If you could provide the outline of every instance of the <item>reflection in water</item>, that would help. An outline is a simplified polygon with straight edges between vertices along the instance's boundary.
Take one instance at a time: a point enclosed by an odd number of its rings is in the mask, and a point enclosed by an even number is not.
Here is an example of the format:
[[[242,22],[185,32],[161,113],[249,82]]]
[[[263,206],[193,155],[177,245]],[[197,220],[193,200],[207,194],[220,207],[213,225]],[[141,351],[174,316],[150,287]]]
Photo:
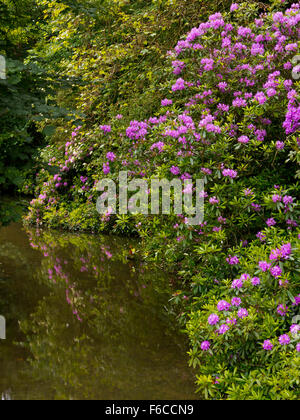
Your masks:
[[[12,400],[11,395],[11,391],[9,390],[4,392],[3,391],[1,398],[1,400]]]
[[[166,310],[170,293],[167,278],[160,272],[149,270],[147,266],[132,259],[135,243],[118,238],[96,237],[89,235],[64,234],[56,232],[28,230],[24,232],[18,224],[0,229],[0,311],[7,319],[7,340],[0,343],[0,391],[4,399],[194,399],[194,383],[192,374],[187,367],[186,349],[183,338],[177,336],[174,320]]]

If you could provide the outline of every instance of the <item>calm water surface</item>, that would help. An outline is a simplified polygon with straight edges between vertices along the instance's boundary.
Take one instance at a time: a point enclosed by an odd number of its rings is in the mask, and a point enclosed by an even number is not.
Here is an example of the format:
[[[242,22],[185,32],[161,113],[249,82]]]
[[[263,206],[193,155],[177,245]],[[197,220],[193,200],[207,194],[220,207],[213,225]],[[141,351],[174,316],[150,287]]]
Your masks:
[[[135,243],[122,239],[24,229],[20,224],[13,224],[8,227],[0,227],[0,314],[7,318],[7,339],[0,342],[0,395],[4,399],[173,399],[194,399],[194,377],[188,366],[185,338],[177,334],[174,320],[167,311],[170,292],[168,279],[160,272],[154,271],[129,257],[135,253]]]

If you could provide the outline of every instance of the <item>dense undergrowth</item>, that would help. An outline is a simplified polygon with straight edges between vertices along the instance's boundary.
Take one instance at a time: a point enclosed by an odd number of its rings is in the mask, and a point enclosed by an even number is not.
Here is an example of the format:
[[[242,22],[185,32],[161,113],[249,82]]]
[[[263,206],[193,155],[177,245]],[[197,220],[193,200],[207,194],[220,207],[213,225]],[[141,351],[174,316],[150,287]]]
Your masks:
[[[59,108],[51,96],[54,92],[55,83],[50,85],[47,81],[47,70],[27,61],[28,52],[37,42],[41,36],[38,24],[42,16],[42,10],[34,0],[0,0],[0,112],[1,120],[0,143],[0,224],[15,220],[15,210],[13,205],[9,205],[5,202],[4,195],[14,195],[22,186],[26,177],[34,171],[35,162],[33,158],[38,157],[39,148],[45,145],[45,136],[39,124],[46,118],[67,117],[71,112]]]
[[[179,320],[190,338],[190,359],[197,372],[197,388],[202,397],[220,399],[299,399],[300,348],[299,337],[300,269],[299,224],[299,83],[293,70],[299,47],[300,5],[276,0],[271,2],[217,2],[212,5],[201,1],[153,2],[103,2],[77,2],[40,1],[44,15],[41,31],[43,36],[30,53],[29,61],[47,70],[50,83],[61,82],[55,97],[58,107],[72,109],[74,117],[70,123],[60,118],[44,118],[40,124],[50,144],[41,150],[37,164],[41,167],[24,185],[23,192],[35,193],[26,221],[40,226],[140,236],[144,257],[177,274],[180,286],[172,300],[180,313]],[[205,219],[201,225],[191,227],[186,222],[185,216],[99,215],[96,210],[98,180],[109,177],[117,182],[120,170],[127,170],[131,177],[149,181],[154,178],[205,179]]]

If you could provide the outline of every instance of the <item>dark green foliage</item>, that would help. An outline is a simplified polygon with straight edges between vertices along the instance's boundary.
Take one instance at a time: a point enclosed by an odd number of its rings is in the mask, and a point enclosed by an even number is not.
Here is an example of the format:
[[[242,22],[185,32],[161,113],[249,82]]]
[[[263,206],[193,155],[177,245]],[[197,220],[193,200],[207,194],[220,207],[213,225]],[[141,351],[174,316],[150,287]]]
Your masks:
[[[36,1],[17,1],[13,2],[1,0],[0,5],[0,23],[1,27],[0,38],[0,54],[5,65],[4,73],[0,81],[0,112],[1,120],[0,143],[0,191],[14,192],[17,188],[21,187],[25,177],[33,165],[34,159],[39,147],[44,144],[44,137],[41,133],[39,123],[47,118],[55,118],[62,115],[55,106],[55,102],[50,97],[54,84],[49,84],[46,72],[37,66],[26,61],[28,49],[34,45],[39,35],[37,23],[41,11]]]

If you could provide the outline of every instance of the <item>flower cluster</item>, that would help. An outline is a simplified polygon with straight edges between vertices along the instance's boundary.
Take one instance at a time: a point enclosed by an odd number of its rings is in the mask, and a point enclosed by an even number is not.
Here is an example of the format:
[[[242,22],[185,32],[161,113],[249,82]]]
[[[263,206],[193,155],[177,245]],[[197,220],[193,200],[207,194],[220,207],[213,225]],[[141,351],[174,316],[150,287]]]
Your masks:
[[[48,163],[61,169],[55,176],[44,177],[37,190],[37,198],[31,205],[31,219],[39,223],[51,220],[65,222],[65,216],[60,218],[59,208],[73,208],[86,199],[87,204],[95,204],[95,182],[105,174],[117,181],[119,171],[126,167],[131,178],[137,176],[147,181],[158,175],[183,181],[204,178],[205,188],[201,195],[204,199],[205,221],[194,227],[187,226],[186,220],[187,214],[173,215],[169,218],[132,216],[125,221],[110,216],[101,220],[99,230],[141,234],[147,255],[176,267],[184,277],[196,275],[189,296],[187,290],[183,292],[184,306],[195,300],[188,325],[189,336],[195,349],[200,348],[206,354],[213,355],[211,365],[199,367],[202,375],[216,375],[213,370],[219,365],[235,366],[241,374],[240,383],[251,369],[251,359],[259,360],[260,366],[265,366],[267,358],[275,355],[275,349],[284,347],[291,355],[299,346],[293,334],[296,327],[286,335],[286,323],[295,313],[300,301],[299,295],[289,305],[287,298],[298,294],[296,277],[298,273],[296,239],[299,239],[297,188],[293,179],[296,174],[299,149],[299,86],[292,76],[293,59],[299,43],[300,6],[296,3],[289,7],[283,2],[274,1],[275,12],[260,14],[256,2],[241,4],[234,3],[227,14],[215,13],[188,33],[168,55],[170,59],[170,81],[164,85],[160,83],[156,93],[160,109],[151,117],[147,116],[141,121],[114,118],[111,126],[100,126],[91,136],[89,130],[75,130],[66,144],[63,158],[57,153]],[[276,331],[277,337],[270,339],[270,331]],[[260,342],[266,351],[259,352]],[[196,366],[199,355],[194,354]],[[236,381],[235,387],[243,386]],[[93,227],[100,221],[97,217]]]

